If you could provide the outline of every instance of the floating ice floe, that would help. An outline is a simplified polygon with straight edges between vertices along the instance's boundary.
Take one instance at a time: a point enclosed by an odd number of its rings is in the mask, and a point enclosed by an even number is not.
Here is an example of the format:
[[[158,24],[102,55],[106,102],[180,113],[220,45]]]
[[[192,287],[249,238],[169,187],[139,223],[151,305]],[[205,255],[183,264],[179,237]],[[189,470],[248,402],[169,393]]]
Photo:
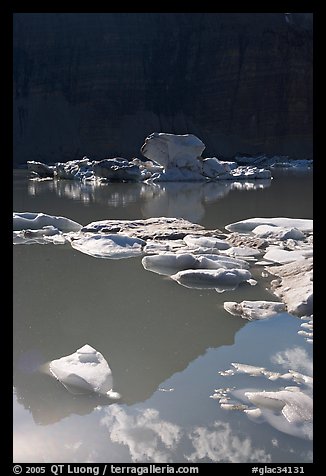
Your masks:
[[[49,365],[49,369],[53,376],[61,382],[67,389],[73,393],[82,394],[94,392],[97,394],[104,395],[112,399],[119,399],[120,395],[112,390],[113,386],[112,372],[107,362],[101,353],[97,351],[90,345],[86,344],[74,353],[70,355],[51,361]]]
[[[275,218],[251,218],[243,220],[230,224],[224,227],[229,231],[234,232],[250,232],[254,230],[257,226],[262,225],[268,225],[280,227],[291,228],[295,228],[303,232],[311,232],[313,229],[313,220],[309,219],[297,219],[281,217]]]
[[[228,312],[233,315],[239,315],[244,318],[250,320],[267,318],[282,312],[286,311],[286,307],[284,303],[279,302],[263,301],[243,301],[239,303],[235,302],[224,302],[224,309]]]
[[[79,238],[71,240],[71,246],[75,249],[81,252],[94,257],[99,258],[119,259],[137,256],[143,254],[143,248],[146,244],[146,241],[138,238],[134,238],[119,234],[95,234],[97,235],[86,236],[82,236]]]
[[[239,284],[245,282],[251,278],[251,274],[248,270],[242,269],[204,269],[194,270],[190,269],[190,270],[181,271],[170,277],[185,287],[201,289],[206,288],[214,288],[219,292],[236,289]]]
[[[43,213],[23,212],[22,213],[14,212],[13,215],[13,231],[30,230],[41,230],[45,227],[51,226],[58,230],[63,232],[78,231],[82,228],[82,225],[65,217],[48,215]],[[45,232],[49,229],[45,228]]]

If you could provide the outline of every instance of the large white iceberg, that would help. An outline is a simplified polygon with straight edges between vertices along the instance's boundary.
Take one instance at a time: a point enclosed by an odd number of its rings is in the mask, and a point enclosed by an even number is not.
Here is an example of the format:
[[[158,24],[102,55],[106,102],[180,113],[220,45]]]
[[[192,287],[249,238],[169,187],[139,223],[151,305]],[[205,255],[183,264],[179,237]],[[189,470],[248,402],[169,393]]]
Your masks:
[[[90,256],[98,258],[105,258],[116,259],[127,258],[137,256],[143,254],[143,248],[146,244],[146,241],[138,238],[134,238],[120,234],[96,234],[94,235],[83,235],[76,239],[71,239],[71,246],[75,249]]]
[[[81,394],[94,392],[98,394],[106,396],[113,399],[117,399],[121,396],[112,390],[113,386],[112,372],[107,362],[101,353],[97,351],[90,345],[86,344],[74,353],[70,355],[51,361],[49,365],[49,369],[53,376],[59,380],[66,388],[74,393],[81,393]]]
[[[247,281],[251,278],[251,274],[248,270],[242,269],[209,269],[189,270],[181,271],[170,277],[185,287],[202,289],[203,288],[214,288],[219,292],[235,289],[240,283]]]
[[[60,231],[65,232],[75,231],[79,231],[82,227],[80,224],[65,217],[48,215],[43,213],[25,212],[19,213],[14,211],[13,216],[13,231],[30,230],[39,230],[45,227],[53,226]]]
[[[243,301],[239,303],[235,302],[224,302],[224,309],[228,312],[233,315],[239,315],[244,318],[250,320],[259,319],[263,319],[277,314],[285,311],[286,307],[284,303],[279,302],[263,301]]]
[[[145,142],[141,148],[142,154],[147,158],[161,165],[166,169],[176,167],[192,167],[198,160],[205,148],[205,146],[203,142],[195,136],[191,134],[179,135],[164,133],[156,133],[156,132],[149,135],[145,140]]]
[[[260,225],[268,225],[280,227],[287,227],[296,228],[304,232],[309,232],[313,230],[313,220],[309,219],[297,219],[281,217],[275,218],[251,218],[232,223],[224,227],[229,231],[234,232],[250,232]]]

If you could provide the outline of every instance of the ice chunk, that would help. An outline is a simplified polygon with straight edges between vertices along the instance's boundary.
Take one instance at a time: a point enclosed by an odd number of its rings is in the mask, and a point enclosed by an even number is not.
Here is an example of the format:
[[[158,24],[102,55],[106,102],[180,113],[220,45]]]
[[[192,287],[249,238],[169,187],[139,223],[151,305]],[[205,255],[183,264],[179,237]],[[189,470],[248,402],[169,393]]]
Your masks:
[[[55,167],[54,166],[50,166],[46,164],[40,162],[32,161],[27,161],[27,166],[29,171],[41,178],[53,177],[54,175],[54,171]]]
[[[177,254],[173,253],[164,253],[164,254],[145,256],[142,260],[142,264],[145,269],[151,271],[155,272],[159,274],[168,275],[173,274],[177,271],[193,268],[197,268],[200,264],[199,261],[195,255],[184,253]]]
[[[193,246],[197,247],[197,246],[205,248],[214,248],[224,250],[230,248],[230,245],[224,240],[212,237],[201,236],[195,235],[186,235],[183,240],[189,246]]]
[[[97,258],[103,258],[114,259],[127,258],[140,255],[143,253],[143,248],[147,242],[141,239],[129,237],[121,234],[97,234],[92,236],[86,235],[71,241],[71,246],[75,249],[81,252]]]
[[[266,238],[280,240],[288,240],[286,239],[300,240],[304,239],[305,236],[303,232],[296,228],[292,227],[284,227],[268,225],[260,225],[252,230],[253,233],[261,238]]]
[[[113,384],[112,373],[107,361],[104,358],[102,354],[89,345],[86,344],[74,353],[70,355],[51,361],[49,365],[50,372],[69,390],[75,393],[87,393],[94,392],[99,394],[108,396],[110,398],[120,398],[120,395],[112,390]]]
[[[105,159],[94,163],[93,169],[95,175],[99,177],[103,177],[111,181],[125,182],[126,181],[136,182],[140,180],[141,176],[141,171],[138,165],[129,162],[128,160],[120,158],[115,158],[111,159]]]
[[[170,277],[183,286],[191,288],[215,288],[218,292],[222,292],[226,290],[233,290],[241,283],[246,281],[251,278],[251,274],[248,270],[240,269],[201,269],[197,270],[189,270],[181,271]]]
[[[239,315],[244,318],[250,320],[259,319],[263,319],[285,311],[286,307],[284,303],[279,302],[261,301],[243,301],[239,303],[235,302],[224,302],[224,309],[233,315]]]
[[[270,225],[272,226],[296,228],[304,232],[308,232],[313,230],[313,220],[309,219],[297,219],[281,217],[276,218],[252,218],[244,220],[239,221],[228,225],[225,228],[230,231],[245,232],[249,232],[255,229],[259,225]]]
[[[82,225],[65,217],[48,215],[43,213],[23,212],[22,213],[14,212],[13,215],[13,231],[30,230],[39,230],[45,227],[52,226],[59,230],[63,232],[78,231],[82,228]]]
[[[212,157],[214,158],[207,158],[203,159],[202,164],[202,170],[204,175],[208,177],[213,179],[226,174],[229,174],[230,170],[231,170],[227,163],[219,161],[216,157]]]

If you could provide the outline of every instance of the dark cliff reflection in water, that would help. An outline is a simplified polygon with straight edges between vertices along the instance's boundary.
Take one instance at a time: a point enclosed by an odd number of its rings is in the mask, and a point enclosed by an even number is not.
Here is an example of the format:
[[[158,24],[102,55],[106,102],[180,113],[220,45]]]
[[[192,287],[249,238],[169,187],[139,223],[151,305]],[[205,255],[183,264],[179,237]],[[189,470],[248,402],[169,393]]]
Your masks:
[[[228,314],[223,309],[223,301],[271,299],[263,284],[240,287],[235,291],[219,294],[212,290],[195,290],[182,287],[167,278],[144,270],[139,257],[122,260],[100,260],[80,253],[66,245],[14,246],[14,460],[18,462],[186,462],[193,461],[222,462],[285,462],[312,461],[311,443],[279,432],[266,424],[257,425],[241,413],[223,411],[210,396],[217,387],[232,386],[232,381],[218,375],[217,371],[228,368],[231,362],[241,362],[273,368],[272,358],[275,353],[292,347],[305,348],[307,355],[311,356],[311,349],[297,333],[301,322],[285,314],[264,322],[248,322]],[[213,228],[221,228],[229,222],[253,216],[276,216],[311,217],[311,175],[294,176],[283,174],[269,184],[246,184],[259,188],[248,190],[231,183],[203,184],[166,184],[154,187],[143,184],[112,184],[108,186],[90,187],[74,182],[34,182],[26,179],[26,174],[18,171],[14,183],[14,211],[36,211],[65,216],[85,224],[98,219],[112,218],[129,219],[163,215],[184,217]],[[96,348],[108,361],[113,373],[114,387],[122,396],[122,402],[112,404],[103,398],[72,395],[58,382],[40,370],[45,362],[71,353],[86,343]],[[256,383],[248,375],[238,376],[243,388],[268,388],[269,381]]]

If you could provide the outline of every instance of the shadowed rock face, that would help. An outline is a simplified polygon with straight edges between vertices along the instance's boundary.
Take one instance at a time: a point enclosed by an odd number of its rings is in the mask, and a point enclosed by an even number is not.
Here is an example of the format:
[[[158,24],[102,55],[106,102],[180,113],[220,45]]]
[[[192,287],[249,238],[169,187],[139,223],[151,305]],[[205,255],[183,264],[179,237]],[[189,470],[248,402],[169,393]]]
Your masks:
[[[206,144],[205,155],[232,155],[237,152],[284,153],[299,156],[311,155],[312,149],[312,14],[253,13],[19,13],[14,15],[14,161],[18,165],[31,159],[46,162],[71,160],[87,155],[94,159],[117,155],[128,157],[141,156],[139,150],[146,136],[155,131],[179,134],[193,133]]]

